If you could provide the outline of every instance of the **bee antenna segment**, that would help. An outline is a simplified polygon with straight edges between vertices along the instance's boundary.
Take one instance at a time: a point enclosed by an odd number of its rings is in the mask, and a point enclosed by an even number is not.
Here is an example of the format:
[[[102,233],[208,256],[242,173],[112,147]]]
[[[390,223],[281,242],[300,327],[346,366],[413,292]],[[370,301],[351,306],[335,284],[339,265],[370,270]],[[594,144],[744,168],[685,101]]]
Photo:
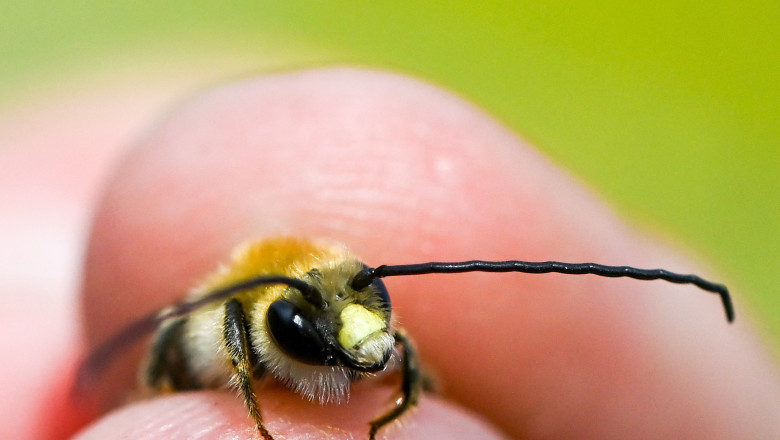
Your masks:
[[[391,276],[476,272],[514,272],[538,274],[549,273],[558,273],[574,275],[589,274],[605,277],[625,277],[640,280],[661,280],[678,284],[691,284],[705,291],[718,295],[721,300],[728,322],[732,322],[735,316],[733,304],[727,288],[723,285],[706,280],[696,275],[675,273],[662,269],[643,269],[626,266],[611,266],[592,263],[569,263],[553,261],[537,262],[531,262],[514,260],[506,261],[494,261],[473,260],[460,262],[433,262],[404,265],[381,265],[374,269],[368,268],[363,270],[356,275],[352,282],[353,288],[367,285],[375,279]]]
[[[351,282],[351,288],[357,291],[359,291],[365,288],[371,284],[378,277],[375,273],[375,269],[370,267],[366,266],[354,276]]]

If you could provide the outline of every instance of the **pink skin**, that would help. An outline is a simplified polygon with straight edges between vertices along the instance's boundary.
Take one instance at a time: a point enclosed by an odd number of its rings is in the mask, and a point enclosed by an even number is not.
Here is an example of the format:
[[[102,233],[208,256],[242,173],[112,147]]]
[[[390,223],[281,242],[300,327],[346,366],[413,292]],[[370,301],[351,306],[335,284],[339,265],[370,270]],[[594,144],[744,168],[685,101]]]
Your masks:
[[[702,273],[707,271],[622,224],[598,199],[485,114],[449,94],[407,78],[362,70],[329,69],[266,77],[229,85],[196,97],[159,122],[119,164],[97,211],[86,259],[83,306],[89,348],[134,319],[174,301],[242,241],[281,234],[331,238],[345,242],[370,265],[469,259],[585,260]],[[770,438],[780,430],[780,389],[776,372],[747,329],[742,314],[734,325],[727,325],[718,298],[692,287],[653,282],[555,275],[475,274],[388,279],[397,319],[417,341],[422,359],[443,386],[442,397],[423,397],[419,409],[385,432],[388,438],[500,438],[497,429],[514,438]],[[84,429],[77,439],[182,437],[217,438],[253,431],[240,400],[227,390],[161,396],[122,407]],[[356,386],[349,406],[317,406],[276,385],[258,390],[268,429],[290,438],[328,434],[330,438],[364,438],[368,421],[385,408],[395,389],[367,381]],[[99,407],[106,410],[124,399],[135,378],[142,347],[134,347],[122,355],[91,392]],[[51,412],[61,419],[82,408],[54,397]]]

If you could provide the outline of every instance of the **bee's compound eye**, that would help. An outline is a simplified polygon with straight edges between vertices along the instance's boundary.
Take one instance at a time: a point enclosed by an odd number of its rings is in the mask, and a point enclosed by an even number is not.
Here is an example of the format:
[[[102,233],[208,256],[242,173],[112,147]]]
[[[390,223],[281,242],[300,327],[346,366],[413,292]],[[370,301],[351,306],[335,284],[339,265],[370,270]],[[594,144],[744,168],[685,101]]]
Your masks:
[[[312,365],[326,365],[329,356],[323,340],[313,323],[302,313],[301,309],[291,302],[286,300],[277,300],[270,305],[267,314],[267,325],[273,339],[279,348],[288,355],[301,362]]]
[[[391,302],[390,298],[389,293],[384,283],[381,279],[375,279],[371,284],[378,296],[381,300],[385,307],[388,312],[391,310]]]

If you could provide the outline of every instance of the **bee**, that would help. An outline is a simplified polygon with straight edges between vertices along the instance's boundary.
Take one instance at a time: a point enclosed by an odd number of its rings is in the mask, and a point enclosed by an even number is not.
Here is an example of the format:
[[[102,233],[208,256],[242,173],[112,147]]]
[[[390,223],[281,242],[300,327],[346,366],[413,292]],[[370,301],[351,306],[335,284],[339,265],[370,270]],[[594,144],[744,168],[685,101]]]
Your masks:
[[[322,402],[340,402],[348,395],[351,381],[377,374],[394,364],[400,372],[400,397],[393,408],[369,422],[368,438],[374,440],[381,428],[398,419],[417,404],[424,383],[413,343],[403,330],[395,327],[391,318],[391,298],[381,278],[437,273],[500,272],[591,274],[607,277],[626,277],[641,280],[663,280],[674,283],[694,285],[705,291],[719,295],[729,323],[734,320],[734,310],[727,288],[699,277],[662,270],[583,263],[500,261],[435,262],[405,265],[384,265],[373,268],[364,264],[342,244],[282,237],[244,244],[235,250],[230,264],[221,267],[191,292],[187,299],[141,319],[110,338],[87,357],[80,369],[78,383],[85,383],[97,376],[125,346],[144,335],[156,330],[142,375],[146,386],[154,390],[189,390],[222,387],[229,383],[238,390],[261,438],[273,440],[263,421],[260,405],[253,390],[256,379],[271,376],[306,398]]]

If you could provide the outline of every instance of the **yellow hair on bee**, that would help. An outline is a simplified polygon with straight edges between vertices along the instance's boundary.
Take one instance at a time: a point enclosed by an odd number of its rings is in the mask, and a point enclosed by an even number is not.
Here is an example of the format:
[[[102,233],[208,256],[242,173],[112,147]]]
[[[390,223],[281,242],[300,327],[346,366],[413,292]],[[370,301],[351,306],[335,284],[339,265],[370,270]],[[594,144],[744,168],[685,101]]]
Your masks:
[[[278,237],[259,241],[250,241],[238,246],[232,253],[230,262],[221,266],[218,271],[207,278],[194,292],[195,297],[222,287],[227,286],[259,275],[268,274],[288,276],[294,278],[300,277],[313,268],[325,264],[352,259],[357,260],[346,247],[341,244],[324,240],[314,241],[291,237]]]

